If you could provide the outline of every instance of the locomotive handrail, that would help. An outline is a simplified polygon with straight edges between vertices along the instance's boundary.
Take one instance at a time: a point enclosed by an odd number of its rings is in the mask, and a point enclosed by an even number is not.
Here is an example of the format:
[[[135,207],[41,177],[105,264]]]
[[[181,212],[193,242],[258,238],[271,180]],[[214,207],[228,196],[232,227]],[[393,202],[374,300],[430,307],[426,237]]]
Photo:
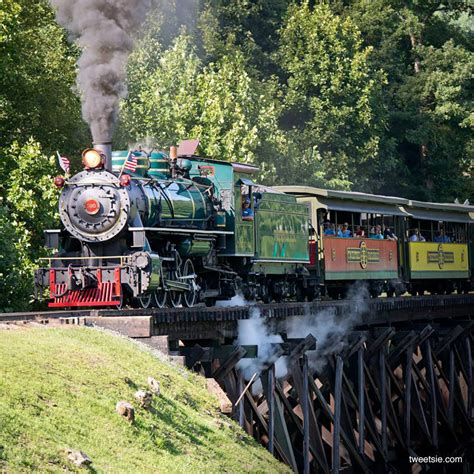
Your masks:
[[[128,231],[152,231],[166,233],[176,233],[195,234],[199,234],[210,235],[214,234],[227,235],[232,235],[235,233],[231,231],[209,230],[205,230],[186,228],[178,228],[168,227],[164,228],[160,227],[130,227]]]
[[[43,257],[38,259],[41,261],[48,261],[48,262],[61,260],[87,260],[112,259],[118,259],[120,260],[120,264],[123,264],[128,258],[129,260],[131,256],[127,255],[123,255],[121,256],[102,256],[80,257]]]

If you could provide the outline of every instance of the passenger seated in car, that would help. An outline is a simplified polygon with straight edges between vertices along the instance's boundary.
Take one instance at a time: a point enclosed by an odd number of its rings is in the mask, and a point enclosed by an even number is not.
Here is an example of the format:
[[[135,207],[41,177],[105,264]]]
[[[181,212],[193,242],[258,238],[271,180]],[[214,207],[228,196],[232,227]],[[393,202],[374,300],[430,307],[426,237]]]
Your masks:
[[[383,234],[385,239],[390,240],[397,241],[398,239],[397,237],[390,228],[389,226],[385,227],[384,232]]]
[[[247,221],[253,221],[254,219],[254,213],[250,206],[250,200],[248,197],[243,199],[242,208],[242,220]]]
[[[365,230],[360,226],[356,226],[355,238],[356,237],[360,238],[364,238],[365,236]]]
[[[426,240],[420,233],[418,229],[417,228],[412,230],[411,229],[410,234],[409,241],[414,242],[425,242]]]
[[[336,233],[334,228],[334,224],[333,224],[329,222],[324,222],[324,235],[329,236],[334,236]]]
[[[445,230],[442,228],[437,234],[434,239],[434,242],[441,243],[451,243],[451,239],[445,234]]]
[[[342,228],[338,230],[337,236],[339,237],[346,238],[350,238],[352,234],[351,235],[351,231],[348,228],[348,223],[344,223],[342,226]]]
[[[374,234],[370,237],[371,239],[382,240],[384,239],[384,237],[382,233],[382,230],[380,225],[377,225],[375,228],[375,234]]]

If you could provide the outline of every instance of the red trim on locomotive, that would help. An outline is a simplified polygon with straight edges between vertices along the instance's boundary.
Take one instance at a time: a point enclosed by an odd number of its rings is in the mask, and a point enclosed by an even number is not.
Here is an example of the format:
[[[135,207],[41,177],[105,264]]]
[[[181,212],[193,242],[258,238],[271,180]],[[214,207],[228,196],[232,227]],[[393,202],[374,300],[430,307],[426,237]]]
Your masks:
[[[122,289],[120,276],[121,272],[121,267],[114,268],[114,282],[102,282],[102,269],[96,269],[97,287],[78,290],[67,290],[67,283],[56,283],[55,269],[50,269],[50,292],[51,300],[47,306],[53,308],[76,307],[103,306],[117,306],[121,303]]]

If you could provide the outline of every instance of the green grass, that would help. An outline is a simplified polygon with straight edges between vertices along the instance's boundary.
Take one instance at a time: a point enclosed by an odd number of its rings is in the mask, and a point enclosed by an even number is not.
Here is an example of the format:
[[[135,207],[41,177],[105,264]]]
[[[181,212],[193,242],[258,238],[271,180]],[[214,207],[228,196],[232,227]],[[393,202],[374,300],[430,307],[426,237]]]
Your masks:
[[[0,330],[0,472],[64,472],[157,473],[288,472],[287,468],[274,459],[252,439],[244,434],[236,424],[217,412],[217,400],[206,392],[204,379],[159,359],[141,345],[103,331],[87,328],[52,328],[24,327]],[[136,390],[146,387],[148,375],[155,377],[161,383],[161,395],[154,398],[152,409],[148,411],[137,407],[133,397]],[[136,407],[136,420],[131,426],[115,412],[115,404],[121,400],[130,401]],[[67,460],[67,448],[85,451],[94,463],[88,468],[77,467]]]

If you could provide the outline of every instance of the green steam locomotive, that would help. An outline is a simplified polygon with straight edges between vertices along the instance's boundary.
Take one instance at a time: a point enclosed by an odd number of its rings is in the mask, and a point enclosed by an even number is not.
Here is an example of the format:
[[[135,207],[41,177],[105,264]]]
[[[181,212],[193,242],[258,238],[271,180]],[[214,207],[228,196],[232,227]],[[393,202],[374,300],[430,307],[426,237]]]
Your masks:
[[[198,141],[185,141],[178,148],[172,147],[169,154],[162,152],[111,152],[110,144],[99,144],[83,153],[84,170],[69,178],[56,177],[55,183],[61,190],[59,205],[62,228],[46,231],[46,246],[56,251],[35,274],[35,285],[38,295],[48,288],[51,308],[116,306],[161,307],[193,306],[202,301],[211,307],[218,300],[230,299],[240,289],[246,298],[266,301],[290,298],[313,298],[319,279],[306,269],[310,260],[308,242],[310,230],[308,206],[290,195],[258,184],[253,181],[258,169],[254,166],[205,158],[195,155]]]

